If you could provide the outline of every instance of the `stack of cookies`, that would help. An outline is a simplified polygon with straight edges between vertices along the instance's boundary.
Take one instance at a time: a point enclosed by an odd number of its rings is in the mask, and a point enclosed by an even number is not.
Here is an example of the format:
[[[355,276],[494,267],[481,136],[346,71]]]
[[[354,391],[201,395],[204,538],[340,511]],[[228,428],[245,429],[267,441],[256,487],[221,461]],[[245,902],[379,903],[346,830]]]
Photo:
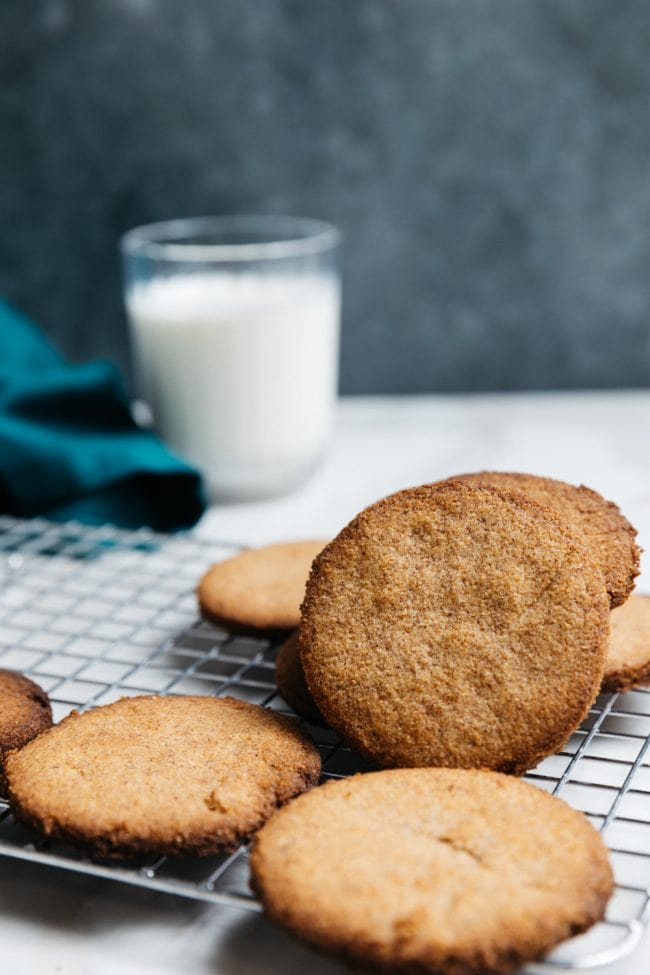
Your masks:
[[[530,476],[484,473],[400,492],[362,511],[315,560],[308,580],[300,625],[299,657],[313,702],[327,724],[339,731],[364,758],[382,767],[432,766],[487,768],[519,775],[559,748],[584,717],[603,683],[607,658],[610,608],[622,605],[633,588],[640,558],[634,530],[615,506],[590,490]]]
[[[308,722],[333,726],[368,762],[389,769],[323,787],[298,799],[272,818],[255,839],[252,860],[253,885],[271,916],[306,942],[355,960],[398,969],[455,973],[508,971],[601,919],[613,885],[604,844],[584,817],[531,786],[499,773],[521,774],[558,749],[585,716],[600,689],[624,690],[650,677],[650,598],[630,595],[640,566],[635,531],[616,506],[589,489],[534,476],[483,472],[400,492],[362,511],[315,559],[307,583],[299,629],[283,644],[276,663],[278,687],[285,698]],[[342,834],[335,862],[328,855],[333,820]]]
[[[299,625],[280,648],[275,667],[281,696],[309,723],[334,727],[367,761],[386,770],[323,786],[292,801],[255,835],[251,861],[253,886],[269,914],[293,934],[312,945],[384,969],[464,973],[508,971],[601,919],[613,886],[605,845],[585,818],[557,800],[505,773],[521,774],[558,749],[585,716],[600,688],[622,690],[650,677],[650,598],[630,596],[640,563],[635,531],[616,506],[587,488],[527,475],[484,472],[400,492],[364,510],[331,542],[314,558],[299,615],[299,578],[307,578],[309,551],[278,545],[216,567],[198,589],[204,614],[238,626],[258,620],[261,595],[248,589],[235,607],[232,582],[255,565],[257,586],[282,590],[283,612],[264,616],[267,633]],[[292,559],[291,584],[282,585],[281,562]],[[338,828],[333,852],[332,823]]]

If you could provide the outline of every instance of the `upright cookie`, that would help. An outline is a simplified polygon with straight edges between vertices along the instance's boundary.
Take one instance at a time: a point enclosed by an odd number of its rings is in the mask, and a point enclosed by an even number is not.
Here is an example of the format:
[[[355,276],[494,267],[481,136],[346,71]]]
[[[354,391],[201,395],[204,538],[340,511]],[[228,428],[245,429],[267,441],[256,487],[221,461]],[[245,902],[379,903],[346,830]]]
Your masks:
[[[650,682],[650,595],[632,595],[624,605],[610,615],[610,634],[603,686],[604,691],[624,691],[636,686]]]
[[[606,500],[598,493],[584,486],[576,486],[557,480],[526,474],[484,471],[479,473],[460,476],[463,480],[477,482],[513,491],[520,491],[537,502],[547,505],[553,510],[569,525],[583,536],[597,563],[604,574],[612,608],[623,604],[634,588],[634,581],[639,572],[640,550],[635,542],[636,530],[623,515],[614,503]]]
[[[11,750],[21,748],[52,724],[52,715],[48,696],[38,685],[22,675],[13,671],[0,669],[0,797],[6,796],[6,783],[4,773],[5,757]]]
[[[362,511],[315,560],[307,587],[300,629],[300,652],[309,690],[328,724],[349,740],[368,761],[384,766],[484,767],[520,774],[560,747],[589,710],[603,677],[610,609],[602,575],[579,537],[550,511],[522,495],[459,481],[400,492]]]
[[[255,838],[251,858],[252,885],[270,916],[292,934],[311,945],[364,964],[402,971],[456,975],[484,975],[507,972],[541,956],[564,939],[583,931],[602,918],[612,887],[612,874],[603,840],[582,814],[531,785],[493,772],[443,769],[411,769],[365,774],[326,785],[300,797],[272,817]]]
[[[292,629],[298,626],[300,618],[300,606],[312,561],[325,545],[326,541],[300,541],[275,544],[262,548],[246,550],[231,558],[216,564],[205,574],[198,585],[197,594],[201,611],[207,618],[230,627],[267,631]]]
[[[320,753],[294,722],[260,707],[229,698],[144,696],[124,699],[79,715],[75,713],[7,759],[7,776],[11,806],[15,816],[48,838],[82,848],[99,857],[117,858],[138,855],[208,854],[234,848],[253,833],[279,805],[318,782],[320,771]]]
[[[307,686],[298,650],[298,631],[296,630],[283,644],[278,653],[275,663],[276,684],[280,693],[284,699],[297,714],[311,724],[321,725],[325,724],[323,717],[316,705]]]

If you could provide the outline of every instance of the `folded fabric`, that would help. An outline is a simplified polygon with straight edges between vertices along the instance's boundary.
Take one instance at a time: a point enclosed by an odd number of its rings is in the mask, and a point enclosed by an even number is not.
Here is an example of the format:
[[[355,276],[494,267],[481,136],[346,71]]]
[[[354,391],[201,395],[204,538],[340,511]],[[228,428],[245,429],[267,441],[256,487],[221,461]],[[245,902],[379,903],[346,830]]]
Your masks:
[[[112,364],[100,360],[78,365],[68,364],[36,326],[0,299],[0,510],[21,516],[43,515],[56,520],[74,519],[95,524],[108,522],[125,527],[149,526],[163,532],[191,526],[200,516],[205,506],[200,474],[170,452],[160,440],[134,423],[120,375]]]

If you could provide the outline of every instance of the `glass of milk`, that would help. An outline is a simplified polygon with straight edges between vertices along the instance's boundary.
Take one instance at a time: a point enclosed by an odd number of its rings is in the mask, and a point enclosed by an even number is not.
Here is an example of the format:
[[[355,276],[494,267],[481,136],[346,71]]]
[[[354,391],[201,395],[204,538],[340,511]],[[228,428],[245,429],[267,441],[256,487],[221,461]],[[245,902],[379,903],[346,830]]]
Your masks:
[[[340,307],[340,280],[337,266],[338,232],[333,226],[314,220],[268,216],[227,216],[170,221],[137,228],[127,233],[121,242],[125,279],[125,298],[140,381],[159,433],[174,449],[202,470],[212,496],[224,499],[255,499],[289,491],[307,476],[323,456],[331,434],[337,390]]]

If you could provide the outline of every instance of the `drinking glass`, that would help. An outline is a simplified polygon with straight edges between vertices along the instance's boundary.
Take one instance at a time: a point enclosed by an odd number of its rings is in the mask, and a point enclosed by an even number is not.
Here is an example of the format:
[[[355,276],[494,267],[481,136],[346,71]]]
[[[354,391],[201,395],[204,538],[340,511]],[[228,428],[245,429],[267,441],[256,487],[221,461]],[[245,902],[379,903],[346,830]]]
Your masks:
[[[156,429],[172,448],[202,470],[212,496],[227,499],[254,499],[282,493],[299,484],[322,459],[331,435],[337,391],[340,314],[340,280],[337,257],[340,235],[334,226],[310,219],[269,216],[230,216],[176,220],[134,228],[120,242],[124,271],[124,294],[141,393],[151,408]]]

